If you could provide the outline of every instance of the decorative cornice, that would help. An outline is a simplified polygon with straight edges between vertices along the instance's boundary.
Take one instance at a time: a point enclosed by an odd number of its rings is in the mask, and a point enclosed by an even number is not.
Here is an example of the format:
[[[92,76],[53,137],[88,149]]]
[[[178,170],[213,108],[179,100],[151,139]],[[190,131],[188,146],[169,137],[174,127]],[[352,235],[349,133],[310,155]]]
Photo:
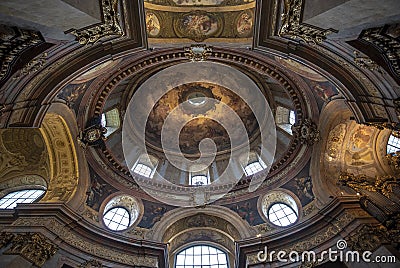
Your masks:
[[[390,67],[397,76],[400,77],[400,41],[396,38],[392,36],[387,33],[388,27],[386,24],[386,26],[374,28],[367,29],[360,34],[359,39],[371,44],[379,50],[385,57]]]
[[[1,40],[0,53],[0,81],[4,79],[10,73],[12,66],[15,62],[18,57],[22,54],[22,52],[29,48],[45,42],[44,41],[40,33],[36,31],[30,30],[21,29],[16,27],[9,27],[4,25],[0,25]]]
[[[293,39],[300,39],[308,44],[313,45],[321,43],[325,40],[327,35],[337,31],[333,29],[323,29],[307,24],[301,22],[301,18],[303,11],[303,0],[284,0],[284,12],[281,16],[282,25],[279,31],[279,36],[285,36],[289,37]]]
[[[101,0],[102,13],[103,15],[101,24],[96,24],[88,28],[78,29],[80,30],[74,29],[72,31],[68,31],[65,33],[70,33],[76,36],[76,40],[82,45],[94,44],[102,38],[110,36],[122,36],[124,33],[120,25],[120,17],[118,9],[119,4],[119,0]]]
[[[354,63],[361,68],[366,69],[372,71],[377,71],[381,72],[379,65],[368,57],[364,56],[361,56],[359,52],[358,51],[354,51]]]
[[[11,247],[3,254],[15,255],[16,254],[20,255],[37,266],[40,267],[58,251],[57,247],[48,241],[42,234],[38,233],[28,233],[24,234],[15,234],[11,242],[12,243]]]
[[[293,127],[293,131],[295,135],[295,137],[299,139],[301,144],[306,144],[310,146],[316,143],[320,140],[320,132],[317,128],[317,126],[311,119],[307,118],[303,119],[305,120],[299,120],[298,124],[294,125]]]

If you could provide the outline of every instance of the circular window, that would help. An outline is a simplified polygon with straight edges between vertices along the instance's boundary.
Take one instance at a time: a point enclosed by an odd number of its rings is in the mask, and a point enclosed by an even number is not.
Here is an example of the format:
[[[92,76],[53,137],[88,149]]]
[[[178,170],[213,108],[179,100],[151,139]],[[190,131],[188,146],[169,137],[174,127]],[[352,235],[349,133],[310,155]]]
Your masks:
[[[115,197],[108,201],[104,208],[104,212],[102,218],[104,225],[109,229],[115,231],[122,231],[127,229],[131,226],[137,223],[140,219],[140,211],[143,211],[143,205],[135,198],[131,196],[127,195],[120,195]]]
[[[104,214],[103,219],[104,222],[108,228],[115,231],[119,231],[127,229],[130,225],[131,220],[130,219],[130,214],[126,208],[119,207],[115,207],[110,209]]]
[[[293,208],[283,203],[273,203],[268,210],[268,217],[271,222],[272,223],[278,226],[279,226],[283,227],[288,226],[296,222],[298,218],[297,214],[293,209]]]

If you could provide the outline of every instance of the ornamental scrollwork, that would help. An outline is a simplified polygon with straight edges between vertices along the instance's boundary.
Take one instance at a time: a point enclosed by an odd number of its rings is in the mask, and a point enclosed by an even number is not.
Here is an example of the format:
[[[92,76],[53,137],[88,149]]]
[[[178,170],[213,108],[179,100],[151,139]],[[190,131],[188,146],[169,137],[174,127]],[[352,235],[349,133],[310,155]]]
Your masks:
[[[25,234],[16,234],[13,238],[11,247],[3,254],[16,255],[16,254],[20,255],[37,266],[40,267],[58,251],[57,247],[48,241],[42,234],[38,233],[27,233]]]
[[[303,0],[284,0],[284,13],[281,15],[282,25],[279,31],[279,36],[287,36],[294,39],[298,38],[311,45],[319,44],[326,40],[327,35],[337,31],[333,29],[323,29],[307,24],[301,22],[301,18],[303,10],[302,8],[303,4]]]
[[[3,231],[0,235],[0,249],[8,245],[12,240],[14,236],[12,233],[4,232]]]
[[[362,57],[358,51],[354,51],[354,62],[358,67],[372,71],[376,71],[381,72],[381,70],[378,64],[368,57],[363,56]]]
[[[90,260],[86,261],[78,266],[80,268],[100,268],[104,267],[102,263],[100,261],[92,259],[93,260]]]
[[[301,144],[306,144],[310,146],[316,143],[320,140],[320,132],[317,128],[317,125],[310,119],[307,118],[303,120],[300,120],[298,124],[294,125],[292,128],[296,138],[300,141]]]
[[[397,178],[388,175],[382,176],[376,176],[375,180],[364,175],[363,174],[359,175],[355,175],[351,173],[343,172],[339,175],[338,183],[343,186],[347,186],[351,188],[357,192],[364,190],[371,192],[376,192],[380,193],[390,199],[391,199],[391,193],[393,193],[393,188],[399,186],[399,182]]]
[[[394,169],[399,170],[400,170],[400,151],[395,152],[391,153],[390,153],[386,155],[386,160],[387,158],[388,162],[389,165],[394,167]]]
[[[204,45],[191,45],[191,47],[184,47],[185,55],[189,60],[194,61],[205,61],[211,55],[212,51],[212,47]]]
[[[380,225],[364,225],[344,239],[348,242],[348,247],[352,249],[360,252],[369,251],[373,251],[379,247],[382,243],[386,243],[390,241],[387,230],[384,226]]]
[[[94,44],[100,39],[104,37],[111,36],[123,36],[123,31],[119,23],[119,14],[118,10],[119,0],[102,0],[101,2],[102,12],[103,16],[101,24],[96,24],[91,27],[84,29],[74,29],[71,31],[65,33],[70,33],[76,36],[76,40],[82,45]]]

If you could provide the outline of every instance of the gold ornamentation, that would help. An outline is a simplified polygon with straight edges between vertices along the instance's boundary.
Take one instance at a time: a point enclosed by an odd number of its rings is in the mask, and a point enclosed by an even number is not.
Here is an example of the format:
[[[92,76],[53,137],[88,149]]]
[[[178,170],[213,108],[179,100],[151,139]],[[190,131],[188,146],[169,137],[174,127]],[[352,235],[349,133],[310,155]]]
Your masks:
[[[395,178],[391,176],[376,176],[375,182],[370,178],[365,175],[360,175],[356,176],[352,173],[342,172],[339,177],[339,181],[343,186],[347,186],[351,188],[357,192],[364,190],[371,192],[378,192],[390,199],[390,195],[393,191],[393,186],[399,186],[399,181]]]
[[[293,131],[298,139],[300,140],[301,144],[306,144],[310,146],[316,143],[320,140],[320,132],[317,128],[317,126],[314,122],[310,121],[312,120],[307,118],[303,120],[298,121],[300,122],[299,123],[293,126]]]
[[[54,202],[67,201],[72,197],[78,183],[79,174],[78,167],[78,162],[75,147],[68,126],[63,118],[56,114],[47,113],[45,117],[42,126],[40,129],[44,138],[48,152],[51,172],[50,181],[46,195],[42,198],[41,202]]]
[[[22,29],[15,27],[11,27],[3,25],[0,25],[0,30],[1,40],[2,45],[0,49],[0,81],[6,77],[9,73],[12,66],[16,60],[21,54],[25,50],[29,48],[44,42],[39,32],[35,31]]]
[[[365,125],[374,127],[380,130],[388,129],[389,130],[398,132],[399,130],[400,132],[400,124],[398,123],[380,122],[366,122]]]
[[[323,29],[307,24],[301,22],[303,0],[284,0],[284,13],[281,15],[282,25],[279,32],[279,36],[287,36],[291,38],[295,39],[299,38],[308,44],[313,45],[321,43],[325,40],[327,35],[337,31],[333,29]]]
[[[373,251],[379,247],[382,243],[386,243],[390,241],[387,230],[384,226],[380,225],[364,225],[344,239],[348,242],[348,247],[352,249],[360,252],[369,251]]]
[[[6,246],[10,243],[14,236],[12,233],[4,232],[3,231],[0,235],[0,249]]]
[[[57,247],[49,242],[47,240],[42,234],[38,233],[27,233],[25,234],[16,234],[12,241],[12,246],[3,254],[8,254],[13,255],[17,254],[20,255],[37,266],[40,267],[57,252]]]
[[[368,57],[362,57],[358,51],[354,51],[354,63],[358,66],[364,69],[367,69],[371,71],[377,71],[381,72],[379,65],[378,65],[372,60]]]
[[[90,260],[86,261],[78,266],[80,268],[100,268],[104,267],[100,261],[96,260],[92,259],[94,260]]]
[[[21,70],[19,74],[13,77],[14,80],[18,79],[24,76],[26,76],[32,74],[36,72],[44,66],[47,61],[47,58],[48,54],[46,53],[44,53],[40,55],[40,56],[33,59],[26,64]]]
[[[119,251],[105,245],[94,244],[92,241],[86,240],[79,234],[75,233],[72,229],[66,226],[53,217],[31,217],[27,218],[19,218],[11,225],[16,226],[23,226],[27,227],[36,226],[41,226],[46,228],[55,234],[64,242],[80,250],[89,254],[120,263],[130,265],[135,264],[136,266],[153,267],[159,267],[157,258],[155,257],[132,254]]]
[[[400,58],[400,43],[397,38],[387,33],[390,27],[383,26],[381,27],[368,29],[362,32],[359,39],[366,41],[372,44],[373,46],[378,48],[380,52],[384,55],[388,62],[390,67],[399,78],[400,74],[400,64],[399,66]]]
[[[184,48],[185,52],[185,55],[189,60],[194,61],[205,61],[211,55],[212,51],[212,47],[208,46],[203,44],[204,45],[191,45],[191,47],[186,47]]]
[[[359,192],[363,190],[366,190],[372,192],[376,192],[376,188],[369,178],[365,175],[361,175],[363,174],[357,176],[351,173],[346,172],[342,172],[339,177],[338,181],[341,185],[350,187],[351,188],[358,193]]]
[[[388,164],[392,166],[397,170],[400,170],[400,151],[395,151],[397,152],[387,154],[386,157],[387,161],[388,159]]]
[[[121,27],[119,23],[119,14],[118,10],[119,0],[102,0],[101,2],[103,18],[102,19],[103,22],[99,25],[98,23],[93,26],[85,29],[78,29],[80,30],[73,29],[70,33],[76,36],[77,41],[82,45],[94,44],[100,39],[104,37],[111,36],[122,36],[123,32]]]

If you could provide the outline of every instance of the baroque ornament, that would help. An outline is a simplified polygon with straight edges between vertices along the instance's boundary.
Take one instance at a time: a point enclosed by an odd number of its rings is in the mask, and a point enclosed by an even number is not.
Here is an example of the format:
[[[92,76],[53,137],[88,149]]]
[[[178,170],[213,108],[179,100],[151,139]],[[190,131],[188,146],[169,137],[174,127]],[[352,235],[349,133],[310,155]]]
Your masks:
[[[189,60],[194,61],[205,61],[210,56],[212,51],[212,47],[205,45],[191,45],[191,47],[184,47],[185,55]]]
[[[308,44],[313,45],[321,43],[325,40],[327,35],[337,31],[333,29],[321,29],[317,27],[307,24],[301,22],[301,18],[303,10],[302,8],[303,4],[303,0],[284,0],[284,13],[281,15],[282,25],[279,32],[279,36],[287,36],[291,38],[295,39],[299,38]]]
[[[358,66],[364,69],[367,69],[371,71],[377,71],[381,72],[379,65],[377,64],[372,60],[368,57],[364,57],[360,55],[358,51],[354,51],[354,55],[355,55],[354,59],[354,63]]]
[[[348,247],[352,249],[360,252],[369,251],[373,251],[379,247],[382,243],[386,243],[390,241],[388,234],[387,229],[381,225],[373,225],[364,225],[360,228],[351,234],[345,239],[348,243]]]
[[[35,46],[39,44],[44,43],[44,41],[39,32],[35,31],[22,29],[15,27],[11,27],[3,25],[0,25],[1,46],[0,49],[0,81],[4,79],[9,73],[13,64],[15,63],[17,58],[21,55],[22,52],[31,47]]]
[[[102,20],[103,21],[100,25],[96,23],[94,26],[84,29],[80,29],[78,30],[74,29],[70,32],[65,32],[75,35],[78,42],[82,45],[94,44],[100,39],[104,37],[113,36],[122,36],[123,32],[121,27],[119,23],[119,15],[118,10],[119,0],[102,0],[101,3],[103,17]]]
[[[25,234],[16,234],[12,240],[12,246],[3,254],[8,254],[13,255],[17,254],[20,255],[37,266],[40,267],[58,251],[57,247],[49,242],[47,240],[42,234],[38,233],[27,233]]]
[[[300,122],[299,123],[293,126],[293,131],[299,140],[301,144],[306,144],[310,146],[316,143],[320,140],[320,132],[317,128],[317,126],[314,122],[310,121],[312,120],[307,118],[303,120],[298,121]]]

